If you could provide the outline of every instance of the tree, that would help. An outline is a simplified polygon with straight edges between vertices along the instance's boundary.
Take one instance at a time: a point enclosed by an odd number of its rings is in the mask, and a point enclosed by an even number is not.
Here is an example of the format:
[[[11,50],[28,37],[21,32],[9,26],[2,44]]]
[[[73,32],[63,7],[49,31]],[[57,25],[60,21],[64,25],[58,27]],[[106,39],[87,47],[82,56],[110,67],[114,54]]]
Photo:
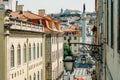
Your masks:
[[[69,46],[65,43],[63,46],[64,52],[64,58],[67,54],[68,56],[68,53],[70,50]]]

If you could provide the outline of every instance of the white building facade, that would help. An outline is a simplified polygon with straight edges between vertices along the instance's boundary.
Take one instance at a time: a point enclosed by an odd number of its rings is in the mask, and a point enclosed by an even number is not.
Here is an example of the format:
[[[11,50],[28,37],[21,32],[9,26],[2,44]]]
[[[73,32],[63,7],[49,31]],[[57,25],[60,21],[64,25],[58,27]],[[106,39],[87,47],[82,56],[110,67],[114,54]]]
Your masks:
[[[44,42],[42,37],[43,35],[44,27],[42,26],[38,26],[31,23],[30,23],[23,21],[13,19],[9,19],[4,17],[5,15],[3,10],[0,14],[0,19],[1,17],[0,23],[1,21],[0,30],[1,33],[0,38],[0,47],[1,45],[0,54],[1,58],[0,59],[0,80],[45,80],[42,78],[43,70],[43,51],[43,46]]]

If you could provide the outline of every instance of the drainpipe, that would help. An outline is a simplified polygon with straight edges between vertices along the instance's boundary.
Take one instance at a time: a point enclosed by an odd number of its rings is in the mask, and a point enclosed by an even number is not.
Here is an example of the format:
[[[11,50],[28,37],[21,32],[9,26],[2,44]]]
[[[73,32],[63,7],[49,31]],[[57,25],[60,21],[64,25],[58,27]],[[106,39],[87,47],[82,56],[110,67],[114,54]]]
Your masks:
[[[108,79],[106,77],[106,69],[107,59],[106,46],[106,33],[107,35],[106,30],[106,11],[107,5],[106,7],[107,1],[105,0],[104,3],[104,36],[103,34],[104,38],[104,80]]]

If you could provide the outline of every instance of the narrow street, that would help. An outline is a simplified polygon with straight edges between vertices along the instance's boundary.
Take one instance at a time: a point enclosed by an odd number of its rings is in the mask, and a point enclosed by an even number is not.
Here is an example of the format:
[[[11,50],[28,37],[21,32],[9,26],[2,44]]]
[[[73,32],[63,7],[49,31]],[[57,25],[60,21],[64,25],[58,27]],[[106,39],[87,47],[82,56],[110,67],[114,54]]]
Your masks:
[[[0,80],[120,80],[120,0],[41,0],[0,0],[0,58]]]

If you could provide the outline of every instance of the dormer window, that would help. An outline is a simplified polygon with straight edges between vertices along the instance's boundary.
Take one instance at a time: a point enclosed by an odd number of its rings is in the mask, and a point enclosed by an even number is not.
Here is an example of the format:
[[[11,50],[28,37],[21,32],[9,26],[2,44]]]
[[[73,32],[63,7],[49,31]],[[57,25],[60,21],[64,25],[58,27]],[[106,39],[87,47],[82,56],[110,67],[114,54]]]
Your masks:
[[[73,33],[69,32],[69,36],[70,35]]]
[[[52,24],[52,29],[54,29],[55,28],[55,24],[53,22]]]

